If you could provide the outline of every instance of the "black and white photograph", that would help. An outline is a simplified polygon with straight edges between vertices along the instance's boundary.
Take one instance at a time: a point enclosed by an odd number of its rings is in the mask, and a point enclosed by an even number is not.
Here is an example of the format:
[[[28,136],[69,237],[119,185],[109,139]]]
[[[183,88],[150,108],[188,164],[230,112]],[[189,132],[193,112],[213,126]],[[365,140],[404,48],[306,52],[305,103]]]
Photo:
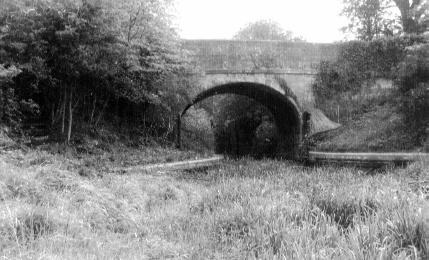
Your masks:
[[[6,0],[0,0],[0,260],[17,259],[226,259],[429,260],[429,0]]]

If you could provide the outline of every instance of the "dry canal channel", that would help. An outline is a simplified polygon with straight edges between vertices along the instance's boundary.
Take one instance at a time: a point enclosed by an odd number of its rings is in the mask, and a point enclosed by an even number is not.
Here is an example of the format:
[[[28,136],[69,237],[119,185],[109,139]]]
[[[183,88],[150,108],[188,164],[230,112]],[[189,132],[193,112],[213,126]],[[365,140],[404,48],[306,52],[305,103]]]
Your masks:
[[[311,151],[307,161],[312,164],[316,164],[320,163],[327,164],[353,165],[375,167],[388,164],[394,164],[399,165],[421,160],[429,160],[429,153],[335,153]],[[213,167],[224,163],[227,158],[222,155],[215,155],[215,156],[208,158],[182,161],[176,162],[153,164],[115,169],[115,172],[119,172],[131,174],[132,173],[138,173],[152,171],[168,171],[191,170],[195,170],[203,168]]]

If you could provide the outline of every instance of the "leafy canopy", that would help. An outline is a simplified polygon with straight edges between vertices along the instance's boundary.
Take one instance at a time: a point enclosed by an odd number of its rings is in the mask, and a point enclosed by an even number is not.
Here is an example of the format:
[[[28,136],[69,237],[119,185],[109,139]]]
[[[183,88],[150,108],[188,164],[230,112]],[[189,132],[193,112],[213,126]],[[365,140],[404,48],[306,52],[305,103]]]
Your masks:
[[[54,125],[59,122],[58,117],[64,118],[66,100],[69,118],[76,112],[76,120],[99,122],[94,117],[101,118],[104,112],[115,112],[117,118],[140,123],[148,106],[156,106],[160,112],[157,116],[166,117],[186,98],[190,83],[184,75],[189,69],[185,61],[185,57],[180,50],[178,37],[173,29],[168,15],[171,1],[167,0],[126,0],[122,1],[104,0],[13,0],[0,2],[0,62],[9,65],[14,65],[23,71],[13,88],[18,89],[18,99],[33,98],[38,101],[42,111],[40,120],[50,121]],[[126,112],[119,111],[119,99]],[[153,122],[163,122],[168,120],[157,118]],[[140,109],[141,113],[134,111]]]
[[[276,22],[269,20],[260,20],[255,22],[250,23],[243,28],[238,31],[234,37],[234,39],[245,40],[269,40],[288,41],[292,41],[297,42],[304,41],[302,37],[293,36],[295,35],[291,31],[285,30]]]
[[[429,0],[343,0],[343,9],[341,14],[348,18],[348,25],[343,28],[343,32],[352,34],[361,40],[370,41],[385,36],[392,36],[404,33],[409,34],[421,34],[428,31],[429,27]]]

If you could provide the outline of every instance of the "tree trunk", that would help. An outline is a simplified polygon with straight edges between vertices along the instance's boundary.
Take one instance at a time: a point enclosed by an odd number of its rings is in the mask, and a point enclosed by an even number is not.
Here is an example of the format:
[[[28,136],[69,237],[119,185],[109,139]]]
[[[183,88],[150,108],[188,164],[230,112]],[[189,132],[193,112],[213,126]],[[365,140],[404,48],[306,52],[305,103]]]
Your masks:
[[[51,116],[50,125],[52,128],[55,122],[55,105],[52,105],[51,110]]]
[[[417,33],[418,31],[417,21],[415,19],[412,15],[412,13],[413,9],[417,7],[421,2],[421,0],[413,0],[411,4],[410,4],[409,0],[394,0],[394,1],[400,12],[401,16],[401,20],[403,27],[403,31],[406,33]]]
[[[109,100],[109,98],[107,98],[103,106],[102,110],[101,110],[99,115],[94,125],[96,128],[98,124],[101,119],[108,104]]]
[[[66,110],[67,94],[67,89],[64,89],[64,96],[62,104],[61,114],[62,114],[61,130],[61,134],[64,135],[65,131],[65,116]]]
[[[67,144],[71,143],[70,142],[72,130],[73,114],[72,100],[73,98],[73,90],[74,89],[70,88],[70,92],[69,96],[68,105],[69,114],[68,123],[67,140]]]
[[[0,120],[3,120],[3,116],[5,113],[5,99],[4,97],[2,88],[0,88],[0,101],[2,101],[1,105],[0,106]]]
[[[93,101],[92,108],[92,110],[90,116],[90,118],[89,123],[92,124],[93,120],[96,107],[97,97],[95,94]]]
[[[179,113],[176,118],[176,148],[181,149],[181,116]]]

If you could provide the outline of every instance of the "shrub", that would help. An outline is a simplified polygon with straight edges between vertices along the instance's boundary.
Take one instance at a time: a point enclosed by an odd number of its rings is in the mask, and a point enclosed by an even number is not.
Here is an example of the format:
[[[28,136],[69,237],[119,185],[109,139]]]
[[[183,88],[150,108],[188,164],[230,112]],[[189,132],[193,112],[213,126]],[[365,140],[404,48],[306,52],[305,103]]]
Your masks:
[[[374,83],[377,78],[386,78],[392,80],[396,78],[398,66],[406,56],[406,47],[418,43],[424,42],[423,36],[405,36],[403,37],[383,38],[368,42],[366,41],[353,41],[341,44],[337,59],[333,62],[322,61],[319,65],[318,72],[313,87],[317,106],[324,110],[331,118],[336,117],[339,121],[343,123],[367,111],[372,106],[377,103],[381,103],[389,99],[384,92],[373,95],[367,95],[368,90],[364,88]],[[341,107],[341,111],[337,110]]]
[[[20,71],[14,67],[10,67],[4,66],[0,64],[0,122],[4,123],[13,127],[19,126],[22,120],[22,114],[19,105],[19,101],[15,93],[12,83],[12,77]]]
[[[332,92],[337,93],[338,92],[351,91],[358,92],[365,81],[377,77],[390,77],[393,68],[401,61],[404,54],[403,50],[408,41],[403,38],[384,38],[370,42],[362,41],[355,41],[347,42],[341,45],[336,62],[330,62],[322,61],[319,66],[318,73],[316,77],[315,93],[327,97]]]
[[[202,152],[208,151],[212,149],[213,143],[214,141],[211,116],[207,112],[205,109],[195,108],[190,108],[183,119],[182,127],[183,147],[187,149]]]
[[[414,140],[416,145],[422,145],[427,137],[426,129],[429,127],[429,59],[429,43],[413,45],[407,48],[407,55],[404,60],[399,66],[399,71],[397,79],[397,83],[399,92],[400,107],[399,108],[403,116],[404,121],[409,127],[410,132],[414,134]]]

